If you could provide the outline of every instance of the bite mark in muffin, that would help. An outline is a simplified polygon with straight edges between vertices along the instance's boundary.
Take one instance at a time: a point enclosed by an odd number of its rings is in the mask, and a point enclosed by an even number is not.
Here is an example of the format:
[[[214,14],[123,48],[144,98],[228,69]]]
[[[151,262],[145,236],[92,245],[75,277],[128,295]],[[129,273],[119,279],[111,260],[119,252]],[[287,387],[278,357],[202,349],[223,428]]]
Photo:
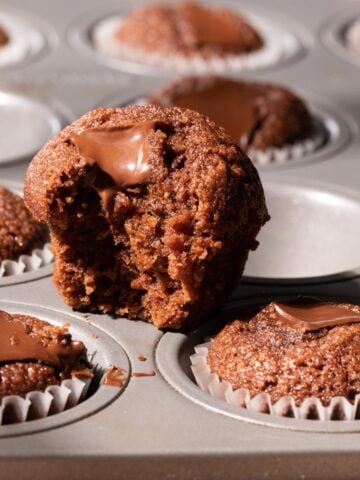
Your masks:
[[[115,314],[148,321],[160,328],[179,328],[199,322],[210,310],[223,302],[241,275],[250,249],[256,248],[256,235],[268,218],[261,182],[253,165],[224,131],[198,113],[176,108],[165,109],[151,105],[144,107],[132,106],[121,109],[97,109],[81,118],[48,143],[33,160],[28,170],[25,185],[25,197],[28,206],[38,220],[49,222],[52,236],[52,246],[55,257],[55,283],[67,303],[77,309]],[[111,162],[101,160],[103,152],[110,152]],[[124,170],[127,176],[124,183]]]

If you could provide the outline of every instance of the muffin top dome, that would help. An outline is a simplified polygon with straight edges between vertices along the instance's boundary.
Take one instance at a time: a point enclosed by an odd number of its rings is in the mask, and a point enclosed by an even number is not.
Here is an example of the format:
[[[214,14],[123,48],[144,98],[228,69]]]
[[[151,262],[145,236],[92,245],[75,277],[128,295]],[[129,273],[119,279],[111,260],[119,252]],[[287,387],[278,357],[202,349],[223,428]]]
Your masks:
[[[224,7],[212,7],[193,2],[185,2],[174,5],[152,5],[136,11],[125,17],[117,32],[117,40],[132,48],[145,50],[150,52],[154,51],[165,54],[177,54],[188,56],[199,54],[205,57],[216,55],[247,53],[261,48],[263,44],[261,37],[251,25],[240,15]]]
[[[308,397],[318,397],[324,405],[328,405],[334,396],[343,396],[352,401],[356,394],[360,393],[360,309],[359,305],[324,303],[307,297],[287,302],[272,302],[248,322],[237,320],[226,326],[215,338],[209,351],[208,362],[212,371],[218,374],[221,379],[230,382],[234,389],[245,388],[249,390],[251,397],[263,392],[269,393],[273,403],[283,396],[292,396],[298,406]]]

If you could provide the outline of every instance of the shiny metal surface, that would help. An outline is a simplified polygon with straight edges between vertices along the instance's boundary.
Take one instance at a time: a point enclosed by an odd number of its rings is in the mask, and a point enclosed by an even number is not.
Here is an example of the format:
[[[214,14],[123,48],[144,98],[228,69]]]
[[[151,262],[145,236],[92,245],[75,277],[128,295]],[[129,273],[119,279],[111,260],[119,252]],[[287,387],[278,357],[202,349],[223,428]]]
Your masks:
[[[244,274],[248,277],[257,277],[276,280],[309,281],[321,283],[335,276],[355,276],[360,274],[360,250],[357,245],[360,232],[360,194],[356,191],[341,189],[331,185],[312,182],[300,182],[282,179],[282,180],[264,183],[264,189],[271,220],[261,231],[258,237],[260,244],[256,252],[250,252]]]
[[[62,128],[69,120],[61,110],[55,111],[48,99],[48,105],[30,97],[16,94],[5,91],[0,91],[0,164],[17,162],[26,158],[30,158],[40,149],[43,144],[62,129]]]
[[[26,310],[50,321],[61,322],[71,316],[75,330],[93,347],[88,331],[94,330],[104,341],[103,356],[125,351],[133,372],[156,371],[156,376],[147,378],[131,378],[124,391],[106,405],[81,405],[56,425],[52,424],[31,433],[0,438],[0,477],[24,479],[147,479],[214,480],[291,479],[332,480],[357,479],[360,475],[360,436],[357,425],[342,424],[319,426],[319,431],[308,431],[308,425],[289,425],[285,419],[275,426],[270,426],[267,418],[239,419],[242,413],[222,411],[223,406],[211,403],[192,383],[187,373],[187,350],[195,337],[191,332],[162,334],[149,324],[104,315],[73,313],[58,295],[49,276],[11,285],[0,283],[0,308]],[[233,293],[234,303],[259,301],[299,293],[360,301],[360,285],[358,247],[358,196],[360,172],[359,101],[360,70],[358,65],[330,52],[322,39],[324,24],[342,9],[344,15],[353,15],[358,7],[357,1],[317,0],[310,5],[284,0],[272,0],[270,17],[299,37],[302,48],[298,54],[270,68],[234,73],[234,77],[281,83],[305,95],[311,110],[327,117],[334,140],[318,152],[319,157],[261,168],[260,174],[267,190],[274,226],[263,232],[263,241],[248,268],[263,277],[245,277]],[[50,2],[43,0],[5,0],[1,8],[16,9],[46,25],[55,40],[51,48],[31,61],[0,71],[0,90],[29,99],[36,99],[51,109],[51,101],[57,102],[78,116],[100,104],[121,103],[163,86],[175,72],[153,71],[150,76],[144,67],[112,66],[95,58],[83,33],[97,20],[116,11],[141,4],[136,0],[119,4],[118,0],[104,0],[101,5],[97,0]],[[0,163],[0,182],[22,182],[29,160],[28,156],[18,162]],[[262,15],[270,11],[270,5],[262,0],[242,3],[243,7]],[[28,134],[14,124],[9,127],[11,133],[17,131],[19,138]],[[146,362],[139,361],[139,355],[145,355]],[[270,249],[276,253],[272,262]]]

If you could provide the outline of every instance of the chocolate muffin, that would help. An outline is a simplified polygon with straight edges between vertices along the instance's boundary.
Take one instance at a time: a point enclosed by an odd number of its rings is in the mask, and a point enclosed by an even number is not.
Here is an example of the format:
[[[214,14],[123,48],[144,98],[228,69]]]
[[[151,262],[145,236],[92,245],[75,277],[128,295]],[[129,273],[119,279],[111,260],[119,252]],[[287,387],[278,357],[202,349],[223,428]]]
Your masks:
[[[242,16],[224,7],[210,7],[194,2],[185,2],[180,4],[170,5],[151,5],[135,11],[126,17],[116,33],[117,40],[128,47],[150,53],[156,52],[166,55],[178,55],[188,57],[195,55],[199,55],[203,57],[223,56],[229,54],[241,54],[251,52],[260,49],[263,44],[261,37],[247,22]]]
[[[265,150],[271,147],[280,148],[307,138],[315,131],[311,115],[303,101],[287,88],[272,84],[249,82],[219,77],[200,77],[183,78],[171,83],[152,96],[149,101],[152,103],[164,106],[174,106],[190,108],[208,116],[219,125],[225,128],[239,144],[244,151],[248,152],[252,149]]]
[[[16,260],[21,254],[31,254],[32,250],[43,245],[47,238],[48,232],[45,226],[35,221],[25,206],[23,199],[5,188],[0,187],[0,262],[7,259]]]
[[[268,218],[262,187],[254,166],[225,132],[199,113],[177,108],[167,109],[151,105],[94,110],[75,122],[47,144],[31,162],[26,176],[25,187],[26,204],[37,220],[49,222],[52,236],[52,247],[55,258],[55,282],[66,302],[74,308],[123,315],[148,321],[159,327],[179,328],[199,321],[210,310],[221,303],[236,284],[242,272],[250,249],[257,248],[256,235]]]
[[[308,397],[318,397],[326,407],[332,398],[338,396],[344,396],[351,402],[360,391],[360,309],[359,305],[323,303],[307,297],[288,302],[272,302],[248,322],[237,320],[225,327],[215,338],[209,351],[208,362],[212,372],[217,373],[221,379],[230,382],[234,389],[245,388],[249,390],[251,398],[262,391],[268,393],[273,403],[283,396],[293,396],[298,407]]]
[[[9,40],[8,36],[5,30],[0,26],[0,47],[1,47],[7,44]]]
[[[86,349],[82,342],[74,342],[65,327],[58,327],[30,316],[17,314],[9,314],[0,310],[0,400],[4,397],[10,395],[24,396],[31,391],[44,391],[47,386],[60,384],[63,379],[71,378],[72,371],[78,371],[83,369],[87,366]]]

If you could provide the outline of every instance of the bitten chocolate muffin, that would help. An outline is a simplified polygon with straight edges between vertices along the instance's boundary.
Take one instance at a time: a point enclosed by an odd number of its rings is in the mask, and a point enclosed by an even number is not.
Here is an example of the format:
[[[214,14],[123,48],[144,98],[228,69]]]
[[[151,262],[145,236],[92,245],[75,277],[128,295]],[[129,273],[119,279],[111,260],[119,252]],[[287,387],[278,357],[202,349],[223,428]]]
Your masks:
[[[24,396],[31,391],[44,391],[47,386],[59,384],[66,378],[71,378],[72,371],[78,371],[87,366],[86,349],[82,342],[74,342],[65,327],[58,327],[30,316],[17,314],[9,314],[0,310],[0,399],[9,395],[17,395]]]
[[[7,44],[9,40],[8,36],[5,30],[0,26],[0,47],[1,47]]]
[[[0,262],[6,259],[15,260],[22,254],[30,254],[33,249],[42,246],[46,240],[48,232],[45,226],[35,221],[25,206],[23,199],[3,187],[0,187]]]
[[[212,371],[217,373],[221,379],[230,382],[234,389],[245,388],[249,390],[251,397],[262,392],[268,393],[274,403],[282,396],[293,396],[298,407],[307,397],[318,397],[324,405],[328,405],[334,396],[343,396],[352,401],[360,391],[360,309],[359,305],[322,303],[307,297],[289,302],[272,302],[248,322],[237,320],[225,327],[215,338],[208,355],[208,362]]]
[[[164,106],[175,106],[189,108],[208,116],[219,125],[225,128],[239,144],[245,152],[251,149],[265,150],[271,147],[281,147],[307,138],[313,133],[314,129],[312,118],[304,102],[287,88],[272,84],[249,82],[218,77],[200,77],[183,78],[171,83],[152,96],[148,102]]]
[[[151,5],[135,11],[126,17],[117,32],[116,36],[119,42],[133,49],[137,49],[152,53],[155,52],[170,55],[174,54],[188,57],[194,55],[199,55],[203,57],[222,56],[228,54],[240,54],[254,51],[262,48],[263,42],[259,34],[247,22],[242,16],[224,7],[210,7],[194,2],[186,2],[175,5]]]
[[[55,282],[66,302],[74,308],[111,313],[147,320],[159,327],[177,328],[197,322],[211,309],[222,302],[234,286],[242,272],[250,249],[257,248],[256,236],[260,228],[268,219],[262,187],[255,168],[234,142],[212,122],[196,112],[175,108],[167,109],[151,106],[131,106],[121,109],[96,109],[75,122],[47,144],[32,161],[27,173],[25,185],[26,204],[38,221],[49,221],[52,237],[52,246],[55,257]]]

